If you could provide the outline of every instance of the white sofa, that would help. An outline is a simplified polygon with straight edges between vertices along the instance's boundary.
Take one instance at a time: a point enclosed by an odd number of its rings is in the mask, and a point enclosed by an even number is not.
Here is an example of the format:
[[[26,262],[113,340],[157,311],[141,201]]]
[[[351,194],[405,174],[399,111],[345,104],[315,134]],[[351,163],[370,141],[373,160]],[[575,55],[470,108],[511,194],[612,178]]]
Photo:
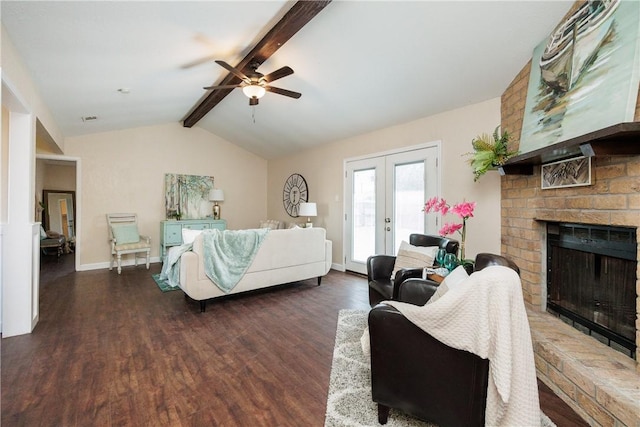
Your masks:
[[[180,288],[191,298],[200,302],[201,312],[206,309],[206,300],[223,296],[317,277],[319,286],[322,276],[327,274],[330,269],[332,261],[332,242],[326,239],[326,231],[322,228],[295,228],[270,230],[245,274],[231,291],[225,294],[218,286],[209,279],[205,272],[202,260],[203,252],[202,235],[195,238],[192,251],[185,252],[181,257],[180,266]]]

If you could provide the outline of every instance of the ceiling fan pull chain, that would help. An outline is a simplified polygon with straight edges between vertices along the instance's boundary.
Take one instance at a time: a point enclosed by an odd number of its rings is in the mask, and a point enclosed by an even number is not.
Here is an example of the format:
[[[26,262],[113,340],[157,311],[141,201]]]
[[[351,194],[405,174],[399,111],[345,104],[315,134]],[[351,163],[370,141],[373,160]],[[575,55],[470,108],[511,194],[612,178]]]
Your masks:
[[[254,104],[252,107],[251,105],[252,111],[252,118],[254,125],[255,123],[255,112],[256,108]]]

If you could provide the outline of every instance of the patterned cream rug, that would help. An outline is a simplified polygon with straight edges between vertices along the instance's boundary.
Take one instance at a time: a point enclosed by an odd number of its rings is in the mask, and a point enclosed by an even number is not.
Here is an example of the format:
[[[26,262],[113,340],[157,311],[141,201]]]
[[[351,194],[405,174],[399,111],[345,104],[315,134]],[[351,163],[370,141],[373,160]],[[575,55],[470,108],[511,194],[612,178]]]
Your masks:
[[[359,310],[341,310],[339,314],[330,380],[329,391],[325,421],[325,427],[362,426],[379,426],[377,419],[377,404],[372,401],[369,360],[362,352],[360,340],[367,322],[368,311]],[[386,427],[424,427],[433,425],[408,416],[392,409]],[[541,413],[541,427],[555,427],[554,423],[545,415]]]

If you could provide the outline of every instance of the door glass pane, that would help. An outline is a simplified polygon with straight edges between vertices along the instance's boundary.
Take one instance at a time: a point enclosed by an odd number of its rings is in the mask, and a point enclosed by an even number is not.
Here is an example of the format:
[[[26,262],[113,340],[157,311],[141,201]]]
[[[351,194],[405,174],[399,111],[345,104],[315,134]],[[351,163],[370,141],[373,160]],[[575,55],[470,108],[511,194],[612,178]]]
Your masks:
[[[375,254],[375,183],[376,173],[375,169],[369,169],[367,170],[354,171],[353,176],[353,210],[352,215],[353,219],[352,244],[353,251],[352,256],[352,261],[358,261],[365,262],[369,256]]]
[[[424,214],[422,211],[425,201],[424,196],[425,192],[424,165],[426,163],[422,162],[395,165],[394,175],[394,221],[395,233],[393,254],[395,253],[403,240],[409,241],[409,235],[413,233],[424,233]]]

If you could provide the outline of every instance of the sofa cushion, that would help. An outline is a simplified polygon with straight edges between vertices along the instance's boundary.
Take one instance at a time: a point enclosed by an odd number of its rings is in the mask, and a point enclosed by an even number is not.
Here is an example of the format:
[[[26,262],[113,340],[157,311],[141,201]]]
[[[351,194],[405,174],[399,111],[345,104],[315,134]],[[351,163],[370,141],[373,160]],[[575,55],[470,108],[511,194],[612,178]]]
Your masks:
[[[275,230],[280,228],[280,221],[274,220],[261,220],[259,226],[259,228],[267,228]]]
[[[299,228],[291,229],[271,230],[267,235],[261,249],[257,254],[247,272],[261,271],[276,268],[295,266],[316,262],[323,262],[325,259],[325,245],[326,233],[324,229],[318,228]]]
[[[438,248],[437,246],[424,247],[420,246],[414,246],[405,241],[402,241],[397,254],[393,270],[391,276],[392,279],[398,270],[405,268],[419,268],[432,267]]]
[[[122,245],[140,242],[140,238],[136,224],[113,224],[112,227],[113,234],[116,241],[117,245]]]
[[[63,235],[58,232],[51,230],[47,230],[46,233],[47,238],[56,239],[60,238]]]
[[[114,246],[115,250],[120,251],[124,251],[150,248],[150,244],[143,240],[138,240],[140,241],[129,243],[121,244],[117,244]]]

